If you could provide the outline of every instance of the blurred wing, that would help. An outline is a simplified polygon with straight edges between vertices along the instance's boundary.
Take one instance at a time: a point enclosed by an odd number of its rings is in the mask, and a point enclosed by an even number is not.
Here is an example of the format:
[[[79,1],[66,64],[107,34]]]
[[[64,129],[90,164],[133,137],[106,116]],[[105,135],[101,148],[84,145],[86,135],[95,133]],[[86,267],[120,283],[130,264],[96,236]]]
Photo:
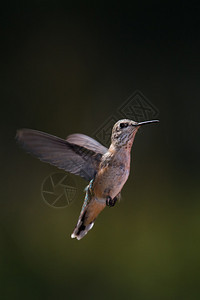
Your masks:
[[[76,175],[78,175],[89,181],[94,177],[97,171],[102,155],[101,153],[97,153],[80,145],[76,145],[65,140],[52,135],[35,130],[27,129],[22,129],[17,131],[16,138],[20,145],[28,152],[34,155],[42,161],[49,163]]]
[[[69,135],[66,139],[69,143],[71,143],[84,147],[97,153],[104,154],[106,153],[108,149],[92,138],[86,135],[82,134],[71,134],[73,135]]]

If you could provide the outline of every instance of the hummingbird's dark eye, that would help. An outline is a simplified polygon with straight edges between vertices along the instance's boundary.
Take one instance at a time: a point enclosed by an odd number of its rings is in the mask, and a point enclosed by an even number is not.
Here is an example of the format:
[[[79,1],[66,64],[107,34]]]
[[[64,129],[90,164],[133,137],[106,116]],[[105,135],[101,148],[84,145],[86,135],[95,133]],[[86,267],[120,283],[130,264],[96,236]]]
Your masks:
[[[128,126],[128,123],[120,123],[120,128],[124,128]]]

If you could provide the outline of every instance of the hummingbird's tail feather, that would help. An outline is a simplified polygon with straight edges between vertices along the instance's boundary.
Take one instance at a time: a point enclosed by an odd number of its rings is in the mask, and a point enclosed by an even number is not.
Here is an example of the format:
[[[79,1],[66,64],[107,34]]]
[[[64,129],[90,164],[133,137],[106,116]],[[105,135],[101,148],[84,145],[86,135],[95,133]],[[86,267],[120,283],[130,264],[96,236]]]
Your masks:
[[[84,224],[84,216],[82,217],[80,217],[76,226],[72,234],[71,233],[71,238],[77,238],[77,240],[79,240],[83,238],[93,226],[94,224],[94,222],[89,223],[91,224],[85,225]]]
[[[91,230],[94,224],[95,220],[99,213],[103,210],[106,205],[105,203],[99,202],[93,199],[92,201],[87,204],[87,205],[81,213],[78,220],[77,224],[72,234],[71,233],[71,238],[77,238],[77,240],[79,240],[83,238],[88,232],[90,230]]]

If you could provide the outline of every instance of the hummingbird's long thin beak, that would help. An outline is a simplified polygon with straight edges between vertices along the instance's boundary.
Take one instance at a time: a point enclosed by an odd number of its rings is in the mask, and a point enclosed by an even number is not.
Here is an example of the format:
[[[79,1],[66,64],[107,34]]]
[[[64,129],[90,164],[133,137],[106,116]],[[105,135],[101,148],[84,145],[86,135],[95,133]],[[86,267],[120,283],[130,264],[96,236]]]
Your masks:
[[[140,126],[152,123],[157,123],[160,121],[158,120],[148,120],[150,121],[145,121],[137,123],[135,126]]]

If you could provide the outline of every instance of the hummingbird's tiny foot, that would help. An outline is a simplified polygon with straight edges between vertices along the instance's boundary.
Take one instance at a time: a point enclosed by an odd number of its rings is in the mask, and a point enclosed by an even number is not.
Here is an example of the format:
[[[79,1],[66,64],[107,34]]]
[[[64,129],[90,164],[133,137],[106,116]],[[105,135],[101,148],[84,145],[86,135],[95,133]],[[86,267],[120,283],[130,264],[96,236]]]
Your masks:
[[[116,204],[117,198],[118,197],[114,197],[113,199],[109,196],[107,196],[106,199],[106,205],[110,207],[112,207]]]

